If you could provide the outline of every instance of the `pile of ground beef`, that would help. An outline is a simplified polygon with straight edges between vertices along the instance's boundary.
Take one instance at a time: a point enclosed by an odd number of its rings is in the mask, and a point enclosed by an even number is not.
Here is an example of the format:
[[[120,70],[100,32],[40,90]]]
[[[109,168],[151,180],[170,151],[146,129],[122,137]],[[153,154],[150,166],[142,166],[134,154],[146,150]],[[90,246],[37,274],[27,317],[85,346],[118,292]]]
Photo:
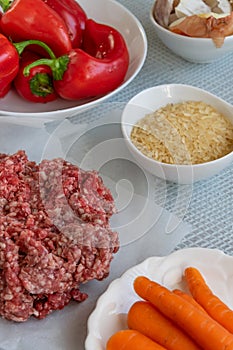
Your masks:
[[[41,319],[54,310],[61,309],[72,300],[79,301],[85,300],[87,296],[79,290],[80,284],[93,279],[101,280],[107,276],[109,272],[110,263],[119,246],[118,235],[110,229],[109,220],[115,210],[114,202],[111,193],[104,185],[102,180],[95,171],[84,171],[72,164],[59,158],[51,160],[44,160],[39,164],[29,161],[24,151],[19,151],[12,155],[0,154],[0,315],[5,318],[19,322],[25,321],[31,316]]]

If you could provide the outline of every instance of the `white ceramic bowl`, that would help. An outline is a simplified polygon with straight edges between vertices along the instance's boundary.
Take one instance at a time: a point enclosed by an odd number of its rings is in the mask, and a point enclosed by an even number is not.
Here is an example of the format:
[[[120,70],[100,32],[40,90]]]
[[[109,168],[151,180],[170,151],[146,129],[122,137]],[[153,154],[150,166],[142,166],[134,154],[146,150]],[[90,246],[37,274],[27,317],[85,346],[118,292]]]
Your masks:
[[[180,84],[170,84],[152,87],[142,91],[130,100],[126,105],[122,113],[121,124],[122,132],[129,150],[139,165],[150,173],[151,173],[163,179],[180,184],[188,184],[208,178],[218,173],[232,163],[233,159],[233,152],[230,153],[223,157],[206,163],[190,165],[182,165],[168,164],[157,161],[150,158],[141,153],[131,141],[130,136],[132,129],[136,122],[142,118],[147,114],[152,112],[170,103],[177,103],[187,101],[201,101],[209,104],[225,116],[233,123],[233,106],[214,95],[202,89],[192,86]]]
[[[232,296],[232,269],[233,257],[225,254],[221,251],[216,249],[194,248],[188,248],[176,251],[167,256],[159,257],[151,257],[126,271],[121,277],[113,281],[98,300],[96,306],[88,320],[88,332],[85,344],[85,350],[105,350],[108,339],[116,332],[127,328],[127,314],[130,308],[139,298],[133,290],[133,285],[134,279],[138,276],[143,275],[163,285],[171,290],[178,288],[187,291],[187,287],[184,282],[183,275],[184,268],[188,266],[194,266],[199,269],[204,276],[208,284],[215,294],[225,302],[229,307],[233,307]]]
[[[118,88],[104,96],[96,99],[90,99],[83,101],[66,101],[61,99],[45,104],[40,104],[27,101],[18,96],[16,92],[11,91],[2,99],[0,99],[0,115],[9,115],[19,117],[24,117],[28,116],[37,117],[48,119],[59,119],[74,115],[83,110],[91,107],[111,97],[124,88],[134,79],[141,69],[145,60],[147,52],[147,40],[145,32],[142,26],[136,17],[127,9],[115,0],[78,0],[79,4],[83,7],[89,18],[93,18],[95,20],[115,27],[123,36],[126,42],[129,51],[130,59],[129,68],[124,81]]]
[[[158,37],[163,43],[167,47],[173,52],[177,55],[188,61],[196,63],[210,63],[216,60],[221,58],[228,53],[233,52],[233,35],[225,38],[224,43],[220,48],[216,48],[216,47],[212,39],[206,38],[194,38],[181,35],[172,32],[158,24],[153,15],[153,6],[150,12],[150,19],[154,27],[156,33]]]

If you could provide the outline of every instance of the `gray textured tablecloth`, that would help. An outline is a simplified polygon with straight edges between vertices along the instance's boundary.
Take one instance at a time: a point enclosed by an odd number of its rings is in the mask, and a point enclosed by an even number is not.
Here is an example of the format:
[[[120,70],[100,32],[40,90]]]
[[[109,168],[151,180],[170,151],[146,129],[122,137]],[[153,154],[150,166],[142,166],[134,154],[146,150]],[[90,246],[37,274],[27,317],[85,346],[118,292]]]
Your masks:
[[[194,85],[209,91],[224,99],[233,105],[233,52],[227,55],[222,59],[210,64],[196,64],[188,62],[176,56],[165,47],[156,36],[148,14],[153,2],[146,0],[120,0],[119,2],[128,8],[141,22],[146,32],[148,40],[148,53],[146,61],[143,68],[139,74],[129,87],[117,95],[113,100],[120,101],[126,101],[143,89],[150,86],[169,83],[178,83]],[[185,213],[185,220],[192,224],[193,228],[192,233],[185,237],[183,240],[176,248],[195,246],[218,248],[229,254],[233,255],[233,248],[232,244],[233,234],[233,165],[220,174],[206,181],[195,184],[192,189],[192,193],[188,207]],[[175,202],[175,209],[177,213],[183,215],[184,211],[181,201],[177,203],[177,185],[170,185],[169,188],[165,206],[169,210],[173,211]]]
[[[196,86],[204,89],[224,99],[233,105],[233,53],[227,54],[224,58],[210,64],[197,64],[188,62],[177,56],[168,50],[157,37],[149,17],[149,13],[150,9],[153,4],[153,0],[119,0],[120,3],[126,7],[139,19],[145,30],[148,41],[148,53],[144,66],[136,78],[127,87],[112,98],[108,103],[125,103],[136,94],[145,88],[160,84],[179,83]],[[218,248],[229,254],[233,254],[232,240],[233,236],[233,165],[220,174],[208,180],[194,184],[191,189],[183,188],[173,184],[167,186],[167,191],[166,200],[158,187],[156,199],[158,205],[162,203],[165,208],[183,218],[188,222],[192,224],[192,232],[182,240],[176,249],[193,246],[198,246],[214,248]],[[90,114],[81,122],[91,121],[96,117]],[[189,191],[189,204],[186,196]],[[182,201],[182,192],[185,199],[185,201]]]

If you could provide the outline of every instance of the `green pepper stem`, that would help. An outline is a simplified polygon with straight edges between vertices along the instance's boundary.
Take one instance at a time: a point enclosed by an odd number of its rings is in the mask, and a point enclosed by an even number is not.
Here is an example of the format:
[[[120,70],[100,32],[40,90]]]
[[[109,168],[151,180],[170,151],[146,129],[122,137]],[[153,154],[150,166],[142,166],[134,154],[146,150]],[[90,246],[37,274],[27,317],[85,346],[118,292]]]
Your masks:
[[[52,59],[56,59],[56,57],[55,55],[48,45],[41,41],[37,40],[29,40],[25,41],[17,43],[13,43],[20,56],[21,55],[25,48],[29,45],[37,45],[43,48],[49,55]],[[1,3],[1,0],[0,1]]]
[[[3,11],[4,12],[5,12],[10,8],[12,1],[13,0],[0,0],[0,5]]]
[[[63,76],[63,75],[67,69],[68,65],[68,64],[70,60],[68,55],[64,55],[57,58],[52,59],[42,58],[33,62],[25,67],[23,72],[25,76],[29,76],[30,73],[30,69],[39,65],[46,65],[50,67],[52,72],[53,78],[55,80],[62,80]]]
[[[54,91],[52,84],[52,80],[50,76],[46,73],[37,73],[30,81],[30,88],[32,93],[37,96],[45,97],[48,95],[52,94]]]

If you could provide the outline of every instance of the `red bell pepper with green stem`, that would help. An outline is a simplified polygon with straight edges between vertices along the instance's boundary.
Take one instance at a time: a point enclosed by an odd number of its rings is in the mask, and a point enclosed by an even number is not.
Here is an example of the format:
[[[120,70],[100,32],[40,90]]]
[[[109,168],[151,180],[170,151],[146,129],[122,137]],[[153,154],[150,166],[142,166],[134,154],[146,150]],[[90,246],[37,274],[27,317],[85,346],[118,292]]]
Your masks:
[[[89,18],[86,23],[86,28],[84,38],[83,47],[88,49],[89,53],[81,49],[73,49],[67,54],[55,59],[42,59],[28,66],[24,69],[25,75],[29,74],[30,68],[39,64],[48,64],[52,70],[54,81],[54,86],[60,97],[70,100],[76,100],[99,96],[110,92],[117,88],[123,81],[127,72],[129,64],[129,55],[127,47],[123,37],[117,30],[109,26],[97,23]]]
[[[74,0],[42,0],[60,15],[63,19],[67,26],[73,48],[77,48],[81,46],[83,33],[85,29],[85,24],[87,19],[87,15],[81,6]]]
[[[10,0],[0,0],[0,6],[3,8],[4,12],[1,18],[1,29],[3,33],[13,41],[16,42],[33,39],[45,42],[54,52],[58,56],[68,53],[72,47],[67,27],[60,15],[41,0],[14,0],[11,4]]]
[[[0,49],[1,47],[0,54],[0,98],[4,97],[9,91],[11,86],[12,82],[16,76],[19,70],[19,66],[20,56],[25,48],[30,45],[34,44],[42,47],[48,52],[51,57],[55,58],[54,54],[48,46],[42,42],[35,40],[28,40],[23,42],[17,43],[13,43],[8,40],[4,35],[0,34]]]
[[[46,103],[54,100],[58,97],[53,87],[53,82],[51,69],[47,66],[40,65],[31,69],[29,76],[25,77],[23,73],[24,67],[40,58],[37,54],[29,51],[24,51],[20,59],[20,67],[18,72],[14,80],[14,85],[19,95],[25,99],[32,102],[41,103]]]

